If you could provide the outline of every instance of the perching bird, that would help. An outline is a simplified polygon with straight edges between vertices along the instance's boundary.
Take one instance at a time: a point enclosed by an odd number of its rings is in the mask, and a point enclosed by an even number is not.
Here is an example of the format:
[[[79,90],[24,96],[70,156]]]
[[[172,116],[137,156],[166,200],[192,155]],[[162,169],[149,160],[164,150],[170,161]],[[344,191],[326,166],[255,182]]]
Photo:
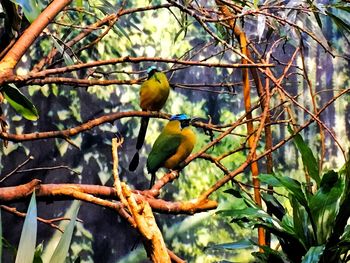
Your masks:
[[[156,172],[159,168],[164,167],[169,169],[173,169],[178,167],[191,153],[194,147],[196,140],[196,136],[189,125],[196,119],[190,119],[187,115],[183,114],[179,114],[171,116],[170,120],[156,140],[148,157],[147,162],[147,167],[148,171],[151,175],[150,189],[154,185]]]
[[[169,95],[170,90],[170,86],[168,80],[166,76],[163,72],[159,72],[155,66],[153,66],[147,69],[148,75],[148,79],[141,85],[140,94],[140,106],[143,111],[159,111],[164,105]],[[136,147],[136,152],[130,163],[129,168],[130,171],[134,171],[137,167],[139,162],[139,151],[142,147],[145,137],[149,120],[149,117],[141,117],[141,124],[137,140]]]

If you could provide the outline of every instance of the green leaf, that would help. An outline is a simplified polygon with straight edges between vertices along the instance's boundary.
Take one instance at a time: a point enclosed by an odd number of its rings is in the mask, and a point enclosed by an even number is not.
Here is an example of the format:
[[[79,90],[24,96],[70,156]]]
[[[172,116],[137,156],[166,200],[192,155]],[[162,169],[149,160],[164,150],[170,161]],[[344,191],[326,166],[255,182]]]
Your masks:
[[[94,7],[98,9],[105,15],[107,15],[115,13],[117,9],[116,8],[116,7],[111,4],[110,1],[106,0],[99,0],[99,4],[98,2]]]
[[[283,206],[273,195],[262,192],[261,194],[264,201],[269,211],[274,215],[280,220],[282,220],[283,216],[287,213],[286,212]]]
[[[25,16],[31,24],[37,17],[38,17],[41,12],[41,9],[43,9],[43,4],[41,1],[33,0],[11,0],[12,2],[21,6],[23,10],[23,12]]]
[[[242,198],[242,196],[239,190],[238,190],[232,188],[228,189],[222,192],[230,194],[237,198]]]
[[[7,85],[6,83],[1,89],[2,93],[3,92],[6,99],[11,106],[20,114],[25,118],[32,121],[36,121],[39,117],[38,112],[36,108],[30,100],[25,97],[25,96],[15,85],[11,84]]]
[[[284,186],[284,188],[298,200],[303,206],[308,207],[308,204],[305,196],[302,190],[301,185],[298,181],[289,177],[276,174],[273,174],[274,178],[277,179],[280,185],[280,186]],[[276,185],[272,184],[273,186],[278,187],[277,183],[275,184]]]
[[[62,55],[66,65],[74,65],[74,62],[70,55],[66,52],[63,46],[59,44],[55,37],[51,36],[55,47],[61,55]]]
[[[337,172],[330,171],[324,175],[321,182],[321,186],[315,194],[315,195],[311,197],[309,203],[312,215],[314,219],[317,226],[317,230],[318,242],[322,243],[326,241],[330,235],[333,230],[334,225],[336,216],[339,210],[340,202],[344,188],[343,180],[340,179]]]
[[[126,37],[129,41],[131,43],[132,43],[131,39],[129,35],[123,27],[118,25],[119,24],[114,24],[113,29],[116,29],[112,31],[116,32],[117,35]]]
[[[303,256],[302,263],[315,263],[319,262],[320,258],[322,255],[325,248],[325,245],[320,245],[322,246],[316,246],[310,247],[310,248],[304,257]]]
[[[293,139],[293,141],[296,146],[301,154],[303,163],[305,168],[307,171],[310,177],[316,181],[317,186],[319,186],[321,180],[320,177],[319,173],[318,164],[315,158],[313,153],[306,143],[305,142],[300,134],[296,134]],[[294,133],[293,132],[290,126],[288,126],[289,131],[292,135]]]
[[[84,7],[83,6],[83,0],[76,0],[76,6],[80,8]]]
[[[70,222],[67,226],[50,260],[50,263],[64,263],[68,254],[68,252],[70,245],[76,220],[80,205],[80,202],[77,202],[77,203],[74,210],[73,209],[73,214]]]
[[[272,174],[259,174],[259,178],[262,183],[265,183],[274,187],[280,187],[284,185]]]
[[[346,12],[349,12],[350,14],[350,6],[342,3],[337,3],[333,5],[331,5],[331,6],[338,9],[342,10]]]
[[[305,207],[300,204],[294,196],[291,196],[290,201],[291,199],[291,204],[293,208],[293,222],[294,230],[300,240],[303,240],[303,243],[309,245],[314,243],[315,242],[313,229],[310,220],[312,220],[313,219],[309,216],[310,214],[305,208]]]
[[[253,245],[251,241],[247,240],[243,240],[239,241],[230,243],[218,244],[207,247],[207,248],[212,249],[221,249],[230,250],[241,249],[245,249],[253,247]]]
[[[41,257],[43,253],[43,243],[41,243],[36,247],[34,255],[33,263],[43,263],[43,261]]]
[[[332,13],[327,11],[326,12],[326,13],[334,22],[339,28],[341,30],[342,30],[346,31],[350,33],[350,24],[347,23],[343,20]]]
[[[37,227],[37,208],[35,198],[35,192],[33,192],[24,223],[21,235],[17,253],[15,263],[32,263],[34,256],[36,243]]]
[[[252,254],[255,258],[254,262],[257,263],[264,263],[269,262],[278,263],[282,263],[286,262],[286,260],[282,253],[271,248],[267,246],[261,246],[261,247],[263,250],[263,252],[253,252]]]

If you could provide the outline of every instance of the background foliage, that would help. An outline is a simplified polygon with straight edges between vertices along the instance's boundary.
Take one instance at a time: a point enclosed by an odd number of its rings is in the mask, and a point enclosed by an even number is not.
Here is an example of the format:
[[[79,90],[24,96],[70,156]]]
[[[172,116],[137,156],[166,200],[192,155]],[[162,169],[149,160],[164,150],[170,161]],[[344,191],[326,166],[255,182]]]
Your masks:
[[[91,1],[73,1],[69,8],[61,12],[30,48],[16,69],[17,74],[26,75],[54,46],[59,52],[44,68],[52,68],[128,56],[172,58],[213,63],[237,63],[241,58],[221,41],[239,50],[238,43],[224,25],[215,20],[202,22],[185,12],[186,8],[202,6],[207,12],[215,14],[215,1],[178,1],[178,5],[184,8],[169,7],[137,11],[141,7],[160,5],[177,1]],[[284,89],[308,110],[313,111],[313,98],[319,109],[349,85],[349,5],[343,2],[331,1],[286,1],[282,4],[276,1],[233,2],[242,8],[239,23],[263,58],[271,48],[271,62],[275,64],[274,73],[281,75],[296,48],[303,48],[282,84]],[[23,142],[9,142],[7,147],[1,146],[1,177],[6,176],[30,156],[35,157],[13,175],[1,183],[3,187],[17,185],[38,177],[43,183],[74,183],[113,186],[111,140],[118,131],[125,139],[120,157],[120,177],[136,189],[145,189],[149,180],[144,164],[150,148],[166,121],[159,119],[152,119],[141,155],[141,164],[134,173],[127,172],[127,168],[134,151],[136,135],[140,118],[124,118],[112,123],[104,124],[65,140],[60,138]],[[182,113],[209,118],[213,124],[223,125],[235,122],[244,114],[244,107],[241,78],[241,69],[214,67],[191,66],[146,60],[139,63],[127,63],[113,64],[66,73],[65,77],[84,79],[129,80],[145,77],[145,69],[154,64],[166,71],[173,88],[163,111],[171,114]],[[39,118],[36,122],[27,121],[12,108],[8,98],[1,107],[9,126],[9,132],[18,134],[39,131],[61,130],[77,126],[86,121],[109,113],[139,110],[138,101],[139,85],[89,85],[85,87],[57,83],[39,84],[17,85],[20,91],[37,107]],[[252,239],[256,243],[256,231],[249,228],[262,223],[251,221],[248,225],[231,223],[227,215],[211,211],[190,216],[158,214],[157,219],[168,247],[190,262],[216,262],[222,259],[245,262],[252,259],[250,252],[257,248],[250,243],[241,243],[223,251],[217,244]],[[141,245],[130,251],[139,235],[112,211],[83,202],[78,217],[84,221],[75,228],[70,253],[73,260],[79,255],[82,262],[141,262],[147,257]],[[273,152],[274,170],[280,171],[283,176],[304,182],[304,168],[319,187],[313,198],[308,199],[312,214],[319,220],[319,213],[312,204],[323,193],[321,171],[339,168],[345,159],[328,132],[322,137],[317,123],[313,123],[301,132],[302,136],[296,138],[296,148],[291,142]],[[167,200],[190,200],[198,196],[223,176],[223,172],[203,158],[197,158],[182,171],[178,180],[166,186],[161,197]],[[350,113],[349,94],[345,95],[328,106],[319,119],[331,129],[346,151],[350,140]],[[3,258],[12,258],[19,239],[23,220],[11,214],[2,213],[2,224],[15,226],[3,229],[5,244]],[[274,145],[289,135],[286,123],[291,121],[276,96],[271,99],[271,114],[277,125],[272,126]],[[240,125],[233,133],[205,153],[219,156],[246,145],[246,126]],[[64,46],[91,24],[119,11],[122,4],[124,10],[136,9],[122,16],[111,27],[105,26],[88,35],[71,48]],[[226,191],[237,186],[230,182],[210,197],[220,203],[219,210],[235,211],[244,207],[245,203],[232,198]],[[70,200],[50,203],[38,202],[38,214],[45,218],[61,217],[71,205]],[[47,1],[13,1],[21,6],[20,10],[29,21],[22,21],[23,28],[37,16],[36,10],[48,5]],[[222,159],[221,163],[231,172],[244,162],[249,150],[243,149]],[[51,238],[55,230],[38,224],[38,243],[44,242],[44,257],[50,258]],[[295,104],[292,106],[298,127],[310,119],[310,115]],[[307,166],[300,149],[302,137],[316,155]],[[194,152],[198,151],[212,139],[201,129],[196,129],[198,140]],[[8,33],[6,10],[3,6],[1,13],[2,36],[15,34],[14,28]],[[281,201],[285,208],[295,214],[295,207],[306,206],[294,196],[290,203]],[[236,180],[243,184],[251,184],[250,172],[247,168]],[[325,241],[329,232],[327,224],[318,237]],[[15,203],[17,210],[26,211],[27,204]],[[256,151],[263,154],[265,145],[262,139]],[[260,99],[252,88],[254,103]],[[261,159],[259,164],[264,172],[265,161]],[[325,144],[325,152],[321,152],[323,139]],[[264,182],[274,179],[269,174]],[[321,170],[313,171],[321,162]],[[235,222],[243,219],[235,214]],[[283,187],[274,181],[273,186]],[[103,31],[108,33],[99,39]],[[344,187],[338,179],[339,188]],[[306,217],[304,210],[299,215]],[[277,19],[267,13],[282,18]],[[275,47],[270,46],[280,40]],[[295,30],[298,25],[302,30]],[[253,115],[259,117],[259,112]]]

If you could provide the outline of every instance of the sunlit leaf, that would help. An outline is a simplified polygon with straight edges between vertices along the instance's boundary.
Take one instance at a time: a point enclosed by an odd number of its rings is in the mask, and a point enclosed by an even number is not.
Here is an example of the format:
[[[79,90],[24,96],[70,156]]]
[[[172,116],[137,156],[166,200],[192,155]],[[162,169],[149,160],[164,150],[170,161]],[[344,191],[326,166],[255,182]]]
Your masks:
[[[127,38],[131,44],[131,42],[132,42],[130,37],[129,35],[124,28],[124,27],[117,24],[114,24],[114,27],[112,28],[117,29],[113,31],[116,32],[119,36],[123,36]]]
[[[259,42],[260,42],[264,32],[265,28],[266,20],[266,16],[264,15],[259,14],[257,18],[257,34]]]
[[[83,6],[83,0],[76,0],[76,6],[80,8],[84,7]]]
[[[35,197],[35,192],[33,192],[31,199],[25,219],[21,234],[20,240],[16,257],[15,263],[32,263],[34,256],[36,243],[37,227],[37,209]]]
[[[319,262],[320,258],[322,255],[325,248],[325,245],[320,245],[322,246],[315,246],[311,247],[303,258],[302,261],[302,263],[315,263]]]
[[[23,12],[25,16],[31,24],[37,17],[38,17],[41,12],[41,10],[43,7],[43,3],[39,0],[40,1],[34,0],[11,0],[12,2],[21,6],[23,10]]]
[[[107,15],[115,13],[117,11],[116,7],[113,6],[110,2],[111,1],[105,0],[99,0],[99,4],[98,2],[94,7],[95,7],[101,11],[104,15]]]
[[[61,238],[50,260],[50,263],[61,263],[65,262],[67,256],[71,241],[76,220],[80,205],[80,204],[76,205],[71,218],[70,223],[69,223],[64,231],[64,233]]]
[[[20,114],[25,118],[32,121],[36,121],[39,117],[38,112],[36,108],[29,99],[28,100],[25,96],[15,85],[11,84],[7,85],[6,83],[1,89],[2,93],[3,92],[6,99],[11,106]]]

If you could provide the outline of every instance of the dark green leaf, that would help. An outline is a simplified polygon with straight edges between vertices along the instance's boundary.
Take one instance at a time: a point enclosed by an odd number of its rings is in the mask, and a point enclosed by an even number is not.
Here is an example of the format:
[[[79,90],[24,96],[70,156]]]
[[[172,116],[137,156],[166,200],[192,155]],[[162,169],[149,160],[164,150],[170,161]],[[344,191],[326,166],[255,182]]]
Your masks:
[[[293,208],[293,222],[294,230],[300,240],[302,240],[304,244],[308,245],[313,244],[314,240],[313,235],[314,237],[313,229],[310,220],[309,214],[306,210],[305,207],[300,204],[294,196],[291,196],[290,201],[291,199],[291,204]]]
[[[283,216],[287,213],[282,205],[273,195],[267,194],[263,192],[262,194],[262,198],[264,201],[269,211],[274,215],[280,220],[282,220]]]
[[[1,90],[3,92],[6,99],[11,106],[20,114],[25,118],[29,120],[34,121],[38,119],[39,117],[37,109],[35,107],[30,100],[27,99],[24,95],[15,85],[11,84],[9,85],[4,85]]]
[[[259,174],[259,178],[261,182],[265,183],[274,187],[280,187],[284,185],[272,174]]]
[[[309,202],[312,215],[314,219],[317,226],[317,234],[319,242],[326,242],[333,229],[335,219],[339,209],[340,200],[344,189],[344,185],[343,181],[339,178],[337,173],[333,171],[330,171],[324,175],[321,182],[321,186],[318,190],[313,197],[311,197]]]
[[[33,261],[36,243],[37,227],[37,208],[35,198],[35,192],[33,192],[31,199],[25,219],[21,234],[20,240],[16,257],[15,263],[32,263]]]
[[[336,8],[350,13],[350,5],[346,4],[348,3],[342,3],[341,2],[331,5],[333,8]]]
[[[285,187],[285,189],[297,199],[303,206],[307,207],[308,205],[306,198],[301,187],[301,184],[296,180],[289,177],[275,174],[272,175],[278,180],[281,185]]]
[[[265,246],[261,246],[261,247],[263,250],[263,252],[253,252],[252,254],[255,258],[254,262],[257,263],[264,263],[269,262],[278,263],[282,263],[286,262],[286,260],[284,256],[280,252],[270,248],[271,247]]]
[[[73,59],[71,57],[65,50],[64,46],[59,44],[59,43],[56,39],[55,37],[52,37],[53,42],[55,47],[61,55],[62,55],[66,65],[73,65],[74,63]]]
[[[334,22],[339,28],[341,30],[342,30],[346,31],[350,33],[350,24],[347,23],[343,20],[332,13],[327,11],[326,12],[326,13]]]
[[[43,263],[42,258],[41,259],[43,252],[43,243],[40,243],[36,248],[34,255],[33,263]]]
[[[319,170],[317,161],[316,160],[313,153],[309,147],[305,142],[300,134],[296,134],[293,139],[293,141],[301,154],[302,159],[304,166],[306,169],[310,177],[316,181],[317,185],[318,187],[320,183],[320,181]],[[293,134],[292,128],[288,127],[290,133]]]
[[[128,42],[132,43],[131,38],[130,38],[128,33],[127,33],[123,27],[124,26],[119,26],[118,24],[114,24],[113,30],[114,29],[116,29],[112,31],[116,32],[119,36],[123,36],[125,37],[130,41]]]
[[[242,198],[242,196],[240,192],[241,191],[236,190],[236,189],[231,188],[226,190],[225,189],[224,193],[227,193],[232,195],[237,198]]]
[[[325,245],[320,245],[322,246],[311,247],[303,258],[302,261],[302,263],[315,263],[319,262],[320,258],[322,255],[325,248]]]
[[[176,43],[176,42],[178,38],[181,34],[181,33],[185,31],[185,27],[182,27],[175,35],[173,42]],[[185,38],[185,33],[184,36]]]

